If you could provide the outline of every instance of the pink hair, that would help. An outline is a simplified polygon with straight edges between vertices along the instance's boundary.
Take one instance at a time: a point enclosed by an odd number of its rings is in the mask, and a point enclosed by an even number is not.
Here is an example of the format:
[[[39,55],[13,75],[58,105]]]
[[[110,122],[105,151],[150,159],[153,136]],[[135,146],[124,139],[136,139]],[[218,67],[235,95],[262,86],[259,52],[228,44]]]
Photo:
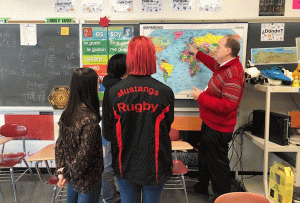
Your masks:
[[[148,38],[144,36],[134,36],[130,41],[128,47],[127,58],[126,62],[127,66],[127,72],[128,74],[137,75],[150,75],[156,73],[156,55],[154,46],[152,41]]]

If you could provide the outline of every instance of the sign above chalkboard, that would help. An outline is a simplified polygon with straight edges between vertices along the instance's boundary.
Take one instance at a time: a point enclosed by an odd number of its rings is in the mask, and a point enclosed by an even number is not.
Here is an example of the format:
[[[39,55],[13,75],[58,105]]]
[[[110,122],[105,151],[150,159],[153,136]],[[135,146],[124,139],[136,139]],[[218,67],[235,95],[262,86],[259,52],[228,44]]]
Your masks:
[[[73,18],[46,18],[45,21],[45,23],[50,24],[64,24],[73,23]]]

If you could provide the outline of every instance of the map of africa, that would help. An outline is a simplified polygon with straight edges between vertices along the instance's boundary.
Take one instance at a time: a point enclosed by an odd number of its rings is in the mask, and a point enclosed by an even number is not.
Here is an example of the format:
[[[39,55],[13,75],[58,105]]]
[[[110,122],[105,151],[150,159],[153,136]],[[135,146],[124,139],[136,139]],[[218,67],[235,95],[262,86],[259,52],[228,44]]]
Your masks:
[[[247,36],[247,24],[240,23],[238,24],[141,24],[140,29],[140,34],[149,37],[152,41],[155,47],[157,62],[157,73],[153,75],[153,77],[171,87],[177,99],[191,99],[192,86],[202,89],[205,89],[212,75],[212,71],[205,66],[189,52],[189,43],[192,43],[197,46],[199,50],[213,57],[214,57],[214,50],[216,47],[219,40],[227,34],[231,34],[237,38],[241,44],[240,59],[243,65],[245,62],[245,50],[243,46]]]

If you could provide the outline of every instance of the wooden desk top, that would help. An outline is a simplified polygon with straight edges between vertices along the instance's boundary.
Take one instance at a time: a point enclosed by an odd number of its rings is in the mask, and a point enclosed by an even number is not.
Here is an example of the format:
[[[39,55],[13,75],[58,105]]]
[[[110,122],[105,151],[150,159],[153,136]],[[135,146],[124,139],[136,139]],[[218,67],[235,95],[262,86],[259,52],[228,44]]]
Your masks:
[[[6,144],[5,143],[10,141],[14,138],[10,137],[0,137],[0,145],[2,144]]]
[[[55,160],[55,144],[51,144],[34,154],[25,160],[28,161],[38,161],[51,160]],[[172,150],[184,150],[193,149],[193,145],[192,147],[188,142],[180,141],[172,141]]]
[[[186,150],[193,149],[193,146],[188,143],[189,142],[179,141],[171,141],[172,146],[172,150]]]
[[[27,157],[26,161],[40,161],[51,160],[55,160],[55,144],[50,144],[28,158]]]

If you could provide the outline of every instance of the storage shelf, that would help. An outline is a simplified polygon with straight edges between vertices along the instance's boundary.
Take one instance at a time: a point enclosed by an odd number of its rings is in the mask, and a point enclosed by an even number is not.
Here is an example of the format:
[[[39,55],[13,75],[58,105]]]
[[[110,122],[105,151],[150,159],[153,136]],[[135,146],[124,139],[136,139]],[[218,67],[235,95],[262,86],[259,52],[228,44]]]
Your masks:
[[[300,147],[295,145],[292,143],[288,145],[282,146],[283,145],[279,145],[270,141],[268,143],[268,151],[271,152],[298,152],[300,151]],[[246,130],[245,134],[248,139],[256,145],[263,150],[264,150],[264,142],[265,140],[259,137],[252,135],[251,132],[247,131]]]
[[[282,86],[263,85],[259,84],[253,85],[247,83],[246,86],[247,87],[258,91],[265,92],[266,97],[265,98],[265,128],[264,137],[265,139],[252,135],[251,132],[247,131],[244,134],[251,142],[260,148],[264,151],[264,158],[263,181],[263,191],[265,196],[268,197],[268,171],[269,167],[268,164],[269,156],[269,152],[293,152],[297,153],[297,157],[300,151],[300,147],[292,143],[288,145],[284,146],[269,141],[269,129],[270,123],[269,121],[270,117],[270,113],[271,93],[300,93],[300,88],[297,88],[289,86]],[[300,178],[297,172],[295,175],[295,187],[300,186]],[[295,171],[300,170],[300,163],[297,158],[296,163]],[[246,187],[247,190],[247,186]]]
[[[243,183],[246,190],[246,192],[251,192],[259,194],[264,195],[264,188],[262,182],[263,184],[263,177],[262,175],[259,175],[249,178],[246,176],[244,176],[244,178]]]
[[[248,84],[245,86],[248,87],[261,91],[265,92],[270,91],[272,93],[291,93],[300,92],[300,88],[298,87],[284,86],[280,85],[282,86],[263,85],[259,84],[254,85]]]

